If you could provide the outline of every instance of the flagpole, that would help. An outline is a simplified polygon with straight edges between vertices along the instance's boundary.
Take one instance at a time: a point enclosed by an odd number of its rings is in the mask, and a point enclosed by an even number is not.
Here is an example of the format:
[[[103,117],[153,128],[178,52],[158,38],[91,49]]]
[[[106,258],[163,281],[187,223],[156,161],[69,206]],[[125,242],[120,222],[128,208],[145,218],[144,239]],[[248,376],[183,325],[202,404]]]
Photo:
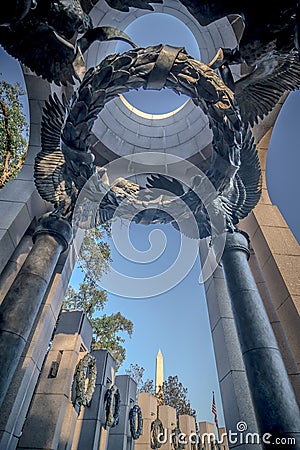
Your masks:
[[[213,390],[212,392],[213,396],[212,403],[212,412],[214,415],[215,426],[217,431],[217,438],[219,441],[220,437],[219,434],[219,429],[217,413],[216,405],[215,400],[215,395]]]

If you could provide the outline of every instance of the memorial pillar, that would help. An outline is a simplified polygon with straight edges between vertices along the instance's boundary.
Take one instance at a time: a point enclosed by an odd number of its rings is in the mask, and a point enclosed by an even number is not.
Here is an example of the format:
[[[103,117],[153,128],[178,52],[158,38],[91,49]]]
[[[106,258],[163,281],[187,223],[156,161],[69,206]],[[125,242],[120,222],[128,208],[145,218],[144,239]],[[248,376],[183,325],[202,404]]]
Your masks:
[[[105,393],[115,382],[115,360],[108,351],[109,350],[95,350],[90,353],[94,356],[96,360],[97,373],[95,389],[90,406],[88,407],[82,407],[76,423],[71,450],[82,450],[93,449],[106,450],[108,442],[109,430],[104,428],[105,422],[106,421],[104,397]]]
[[[294,438],[297,442],[290,444],[281,444],[281,448],[300,449],[300,417],[299,408],[270,323],[248,263],[248,259],[250,255],[248,239],[244,233],[236,232],[227,234],[225,248],[222,258],[222,262],[237,329],[248,381],[260,434],[271,434],[272,443],[277,438]],[[270,448],[268,444],[262,443],[263,448]]]
[[[82,233],[77,233],[70,246],[69,250],[61,255],[55,269],[40,308],[26,345],[19,361],[6,395],[1,407],[0,422],[0,449],[11,450],[15,450],[18,443],[37,383],[44,364],[45,356],[49,349],[49,344],[58,319],[61,306],[78,253],[82,239]],[[18,269],[14,275],[15,279],[32,246],[32,236],[26,236],[27,245],[21,245],[16,254]],[[22,253],[22,260],[18,255]],[[24,256],[22,250],[27,252]]]
[[[164,441],[167,441],[161,446],[161,450],[173,450],[172,441],[172,431],[176,428],[177,424],[176,409],[170,406],[166,405],[160,405],[158,409],[159,409],[159,417],[163,424],[164,430]]]
[[[219,436],[218,437],[219,450],[228,450],[228,441],[227,432],[225,427],[219,427],[218,432]]]
[[[179,415],[178,418],[179,427],[181,431],[185,436],[184,441],[186,442],[185,446],[185,450],[191,450],[193,449],[192,445],[194,441],[194,438],[192,441],[192,436],[196,436],[196,429],[195,418],[189,415],[185,414],[183,415]]]
[[[277,342],[291,382],[299,405],[300,405],[300,374],[295,360],[277,311],[272,300],[267,284],[265,280],[255,252],[252,248],[249,263],[250,267],[257,286],[269,319]]]
[[[120,413],[119,420],[118,424],[114,427],[110,429],[108,441],[108,450],[133,450],[134,446],[134,441],[130,431],[129,417],[129,413],[135,402],[137,386],[136,382],[132,378],[127,375],[118,375],[115,379],[115,384],[119,390],[121,399],[120,406]]]
[[[157,398],[149,393],[138,393],[138,403],[141,409],[143,418],[143,430],[141,436],[135,442],[135,450],[149,450],[151,447],[151,425],[153,421],[157,418]]]
[[[0,375],[0,407],[5,396],[23,350],[26,344],[34,322],[38,312],[60,254],[68,248],[72,238],[72,229],[68,222],[63,219],[49,216],[42,218],[33,236],[34,244],[27,258],[6,295],[0,307],[0,352],[1,356]]]
[[[62,312],[54,338],[39,379],[17,448],[19,450],[32,449],[62,450],[71,447],[75,427],[78,415],[72,396],[72,391],[75,371],[78,361],[82,359],[89,349],[92,338],[92,328],[83,311]]]
[[[215,431],[215,427],[213,423],[208,422],[204,421],[205,422],[199,422],[199,428],[200,434],[201,444],[200,448],[204,450],[210,450],[212,449],[212,445],[217,439],[217,437]]]

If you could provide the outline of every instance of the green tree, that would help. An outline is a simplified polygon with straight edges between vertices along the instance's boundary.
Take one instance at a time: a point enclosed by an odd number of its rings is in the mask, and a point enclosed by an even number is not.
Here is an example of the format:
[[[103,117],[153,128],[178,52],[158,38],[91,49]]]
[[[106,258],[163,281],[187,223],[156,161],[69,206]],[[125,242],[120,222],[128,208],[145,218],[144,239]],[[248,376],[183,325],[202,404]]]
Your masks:
[[[91,279],[95,280],[95,282],[100,280],[103,274],[109,270],[109,263],[112,262],[109,245],[106,240],[107,238],[111,237],[111,226],[109,222],[97,228],[89,230],[85,235],[80,251],[79,258],[77,263],[79,268]]]
[[[0,81],[0,189],[10,179],[15,178],[22,166],[27,153],[28,143],[28,125],[23,110],[23,106],[20,97],[25,94],[19,83],[11,84],[4,81]]]
[[[151,395],[155,395],[155,391],[153,381],[154,380],[148,379],[145,382],[143,379],[145,369],[137,364],[130,364],[129,369],[125,369],[125,373],[133,378],[137,384],[137,393],[142,392],[147,392],[153,394]]]
[[[188,398],[188,390],[179,380],[178,376],[170,376],[163,382],[163,392],[158,391],[155,395],[154,381],[150,379],[145,380],[144,382],[143,377],[145,369],[137,364],[131,364],[129,368],[125,372],[126,374],[131,376],[137,383],[137,388],[138,392],[147,392],[157,396],[159,403],[161,404],[163,399],[164,404],[175,408],[178,415],[187,414],[196,417],[196,411],[192,409],[191,404]]]
[[[63,308],[68,310],[79,309],[85,311],[90,320],[95,313],[95,312],[103,310],[104,306],[107,301],[107,293],[103,290],[99,289],[95,281],[85,274],[83,280],[79,285],[77,291],[73,286],[69,285],[65,296],[65,300],[63,304]]]
[[[133,330],[133,323],[119,312],[108,315],[104,314],[99,317],[95,317],[95,314],[103,310],[107,301],[107,294],[104,290],[100,289],[97,283],[101,278],[101,276],[109,270],[109,262],[111,261],[110,248],[105,239],[110,236],[110,225],[87,231],[81,247],[77,265],[85,275],[77,290],[71,284],[69,286],[61,309],[68,310],[79,309],[85,311],[90,321],[93,328],[93,334],[92,349],[100,349],[104,348],[108,350],[116,360],[117,370],[126,358],[126,351],[122,344],[125,342],[124,333],[131,337]]]
[[[175,376],[170,376],[165,380],[163,385],[164,399],[165,404],[171,406],[175,408],[178,415],[187,414],[195,417],[196,413],[191,407],[190,401],[188,399],[188,390],[179,380],[177,375]]]
[[[149,379],[148,379],[142,383],[140,390],[140,392],[147,392],[153,394],[151,395],[155,395],[155,391],[154,384],[153,380]]]
[[[133,323],[119,312],[108,315],[105,314],[100,317],[90,319],[93,327],[93,339],[92,348],[97,349],[106,348],[116,360],[116,368],[118,369],[125,359],[126,355],[126,351],[122,344],[126,341],[120,334],[120,332],[125,332],[131,337],[133,330]]]
[[[127,368],[125,371],[125,374],[129,375],[137,384],[137,390],[140,391],[140,389],[143,383],[143,377],[145,369],[137,364],[133,364],[131,363],[128,370]]]

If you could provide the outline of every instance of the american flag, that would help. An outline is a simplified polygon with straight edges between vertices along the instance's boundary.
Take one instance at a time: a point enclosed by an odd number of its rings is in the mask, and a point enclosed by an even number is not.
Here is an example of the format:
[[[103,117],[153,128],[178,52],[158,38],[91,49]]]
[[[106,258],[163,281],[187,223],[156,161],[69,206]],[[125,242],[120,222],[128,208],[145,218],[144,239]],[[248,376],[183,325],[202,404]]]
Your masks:
[[[214,418],[217,429],[218,429],[218,421],[217,412],[214,393],[213,391],[212,407],[212,413],[214,414]]]

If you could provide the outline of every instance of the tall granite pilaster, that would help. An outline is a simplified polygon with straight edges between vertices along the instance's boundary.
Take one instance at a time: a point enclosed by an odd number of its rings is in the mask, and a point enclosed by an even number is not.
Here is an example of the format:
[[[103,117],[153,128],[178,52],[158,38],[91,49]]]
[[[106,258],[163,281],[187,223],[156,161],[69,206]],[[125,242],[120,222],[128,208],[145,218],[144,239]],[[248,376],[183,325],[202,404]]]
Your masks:
[[[0,307],[0,351],[2,356],[2,360],[0,368],[0,406],[5,396],[22,353],[26,344],[34,322],[58,260],[61,253],[67,249],[72,239],[72,229],[68,222],[64,220],[49,216],[41,219],[33,237],[34,244],[27,258],[6,295]]]
[[[245,231],[250,236],[252,253],[249,263],[263,301],[291,381],[300,405],[300,348],[299,343],[300,335],[299,282],[300,260],[300,246],[277,206],[273,204],[269,196],[266,176],[268,151],[273,129],[269,127],[263,127],[260,135],[255,137],[259,140],[257,147],[262,173],[262,195],[259,203],[247,217],[240,222],[240,229]],[[256,134],[260,129],[255,127]]]
[[[247,218],[241,221],[240,228],[248,233],[264,280],[271,297],[272,302],[290,350],[298,367],[297,373],[293,375],[293,383],[300,383],[295,379],[300,377],[300,348],[299,344],[300,334],[300,285],[299,281],[300,265],[300,246],[276,204],[273,204],[269,196],[267,179],[266,175],[268,154],[268,149],[272,135],[275,120],[272,118],[273,112],[253,129],[257,143],[257,147],[262,173],[262,195],[260,201]],[[273,110],[276,110],[285,100],[287,93]],[[286,344],[278,341],[280,349]]]

